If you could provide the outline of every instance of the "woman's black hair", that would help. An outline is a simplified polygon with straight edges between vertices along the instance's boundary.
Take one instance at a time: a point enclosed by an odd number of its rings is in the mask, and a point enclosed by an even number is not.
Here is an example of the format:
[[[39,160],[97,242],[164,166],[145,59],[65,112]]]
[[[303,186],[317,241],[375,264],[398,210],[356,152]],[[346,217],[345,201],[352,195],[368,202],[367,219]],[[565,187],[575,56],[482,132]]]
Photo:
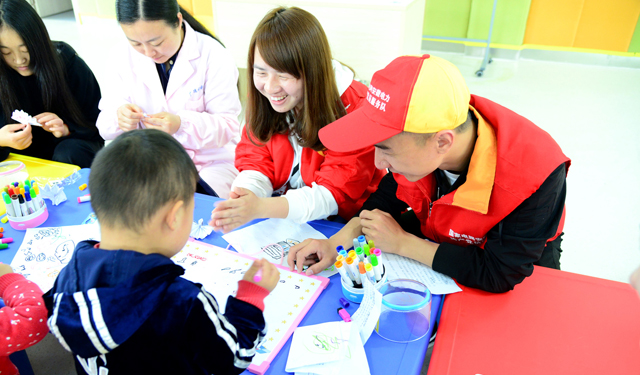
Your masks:
[[[209,36],[213,38],[221,44],[223,43],[210,32],[188,12],[181,7],[176,0],[116,0],[116,13],[117,21],[121,24],[132,24],[140,20],[149,21],[156,21],[161,20],[173,27],[177,27],[179,21],[177,15],[179,11],[182,15],[183,19],[196,31]]]
[[[88,126],[87,122],[69,88],[66,81],[63,61],[50,39],[47,29],[33,7],[25,0],[0,0],[0,28],[7,27],[14,30],[22,39],[29,53],[29,68],[37,78],[44,107],[46,111],[54,112],[64,119],[65,117],[79,125]],[[6,122],[10,123],[13,110],[22,108],[15,94],[20,84],[20,76],[11,72],[12,68],[5,63],[4,59],[0,59],[0,99]]]

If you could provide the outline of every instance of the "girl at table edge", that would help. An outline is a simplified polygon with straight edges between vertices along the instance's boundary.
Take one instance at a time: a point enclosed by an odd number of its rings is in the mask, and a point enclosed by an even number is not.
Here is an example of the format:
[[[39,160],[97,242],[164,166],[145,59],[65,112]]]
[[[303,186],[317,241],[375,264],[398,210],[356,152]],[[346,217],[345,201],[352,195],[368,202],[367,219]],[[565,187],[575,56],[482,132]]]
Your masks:
[[[301,223],[338,214],[348,220],[376,188],[384,173],[374,167],[374,147],[346,153],[327,150],[318,139],[318,132],[321,128],[361,106],[365,101],[367,86],[354,80],[354,71],[332,59],[328,40],[319,22],[312,14],[295,7],[280,7],[270,11],[257,26],[250,43],[248,59],[248,76],[253,85],[249,85],[246,115],[247,123],[236,151],[235,164],[240,173],[233,183],[230,199],[219,203],[213,211],[210,226],[225,233],[256,218],[286,218]]]
[[[226,198],[237,172],[233,164],[235,147],[239,137],[239,125],[238,118],[241,108],[237,86],[238,71],[231,55],[201,24],[179,6],[176,0],[117,0],[116,5],[117,19],[129,43],[117,47],[114,53],[113,76],[104,89],[97,125],[104,139],[113,139],[124,132],[139,128],[153,128],[165,131],[181,143],[195,164],[201,178],[197,188],[199,192]]]
[[[101,97],[100,88],[91,70],[68,43],[51,41],[44,23],[32,6],[24,0],[1,0],[0,5],[0,49],[2,56],[0,67],[0,160],[6,159],[10,152],[77,165],[84,168],[89,167],[96,153],[105,144],[94,124],[98,115],[98,103]],[[33,126],[29,124],[18,124],[11,118],[14,110],[22,110],[35,118],[41,126]]]

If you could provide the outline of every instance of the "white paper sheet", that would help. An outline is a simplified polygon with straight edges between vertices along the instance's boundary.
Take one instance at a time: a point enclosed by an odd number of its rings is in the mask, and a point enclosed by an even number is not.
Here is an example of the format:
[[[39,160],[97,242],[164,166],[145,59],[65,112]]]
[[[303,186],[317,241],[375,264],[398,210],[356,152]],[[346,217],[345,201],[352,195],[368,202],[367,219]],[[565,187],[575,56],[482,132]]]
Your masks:
[[[264,258],[273,263],[285,266],[287,265],[286,259],[290,248],[309,238],[318,239],[327,239],[327,237],[307,224],[298,224],[290,220],[282,219],[268,219],[255,224],[229,233],[222,236],[236,251],[258,258]],[[319,276],[328,277],[338,273],[333,265],[317,275]]]
[[[303,327],[299,327],[294,334],[285,371],[290,372],[294,371],[298,375],[370,375],[370,371],[363,345],[358,334],[356,326],[351,323],[341,322],[330,322],[317,325]],[[325,356],[326,347],[335,346],[335,343],[340,341],[337,336],[331,337],[331,344],[327,346],[327,340],[325,335],[330,332],[339,332],[342,336],[340,352],[343,356],[337,356],[338,351]],[[315,348],[309,350],[303,346],[305,342],[315,343]],[[315,351],[322,351],[322,354],[317,355]],[[296,368],[292,365],[302,365]],[[316,363],[323,360],[326,362]]]
[[[85,240],[100,240],[99,224],[86,224],[74,226],[33,228],[27,229],[24,239],[11,264],[14,272],[22,274],[26,278],[35,283],[45,292],[51,289],[58,274],[67,264],[71,258],[77,244]]]
[[[362,344],[366,344],[374,329],[377,323],[381,313],[382,299],[382,295],[367,278],[363,284],[364,290],[364,296],[359,308],[351,317],[353,325],[357,328]]]
[[[418,281],[426,285],[432,294],[447,294],[461,292],[460,288],[451,277],[445,275],[437,272],[431,268],[415,260],[394,254],[387,253],[383,253],[383,260],[385,267],[387,273],[388,271],[387,279],[390,280],[406,278]]]
[[[325,364],[341,360],[349,355],[349,340],[351,327],[351,323],[341,322],[328,322],[321,324],[299,327],[294,332],[285,371],[290,372],[298,371],[307,372],[315,372],[302,369],[306,367],[321,364]]]

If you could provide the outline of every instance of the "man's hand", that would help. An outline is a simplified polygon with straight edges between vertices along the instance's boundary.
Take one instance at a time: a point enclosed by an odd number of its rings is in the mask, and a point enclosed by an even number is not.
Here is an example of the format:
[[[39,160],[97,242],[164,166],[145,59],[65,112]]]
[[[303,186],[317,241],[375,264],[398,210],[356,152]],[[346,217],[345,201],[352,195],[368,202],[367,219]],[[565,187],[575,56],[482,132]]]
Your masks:
[[[331,266],[335,261],[338,255],[335,247],[330,240],[308,239],[293,247],[289,251],[287,261],[289,266],[292,271],[297,267],[298,272],[302,272],[304,266],[310,266],[306,271],[307,276],[314,275]]]
[[[400,249],[407,238],[408,233],[403,230],[390,214],[380,210],[376,209],[372,211],[363,210],[360,214],[360,224],[362,227],[362,231],[368,240],[373,240],[376,247],[385,252],[394,253],[399,253]]]

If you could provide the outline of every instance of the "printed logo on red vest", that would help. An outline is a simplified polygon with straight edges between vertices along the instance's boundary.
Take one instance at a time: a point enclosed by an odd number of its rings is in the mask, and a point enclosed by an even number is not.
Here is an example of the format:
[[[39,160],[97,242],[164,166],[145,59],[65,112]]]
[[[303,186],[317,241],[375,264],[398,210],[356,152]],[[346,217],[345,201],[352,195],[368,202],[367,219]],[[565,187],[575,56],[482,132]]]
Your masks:
[[[466,242],[467,244],[474,245],[479,245],[483,243],[486,237],[487,236],[485,236],[481,238],[474,237],[466,234],[461,234],[454,232],[451,228],[449,231],[449,236],[451,240],[462,242]]]

